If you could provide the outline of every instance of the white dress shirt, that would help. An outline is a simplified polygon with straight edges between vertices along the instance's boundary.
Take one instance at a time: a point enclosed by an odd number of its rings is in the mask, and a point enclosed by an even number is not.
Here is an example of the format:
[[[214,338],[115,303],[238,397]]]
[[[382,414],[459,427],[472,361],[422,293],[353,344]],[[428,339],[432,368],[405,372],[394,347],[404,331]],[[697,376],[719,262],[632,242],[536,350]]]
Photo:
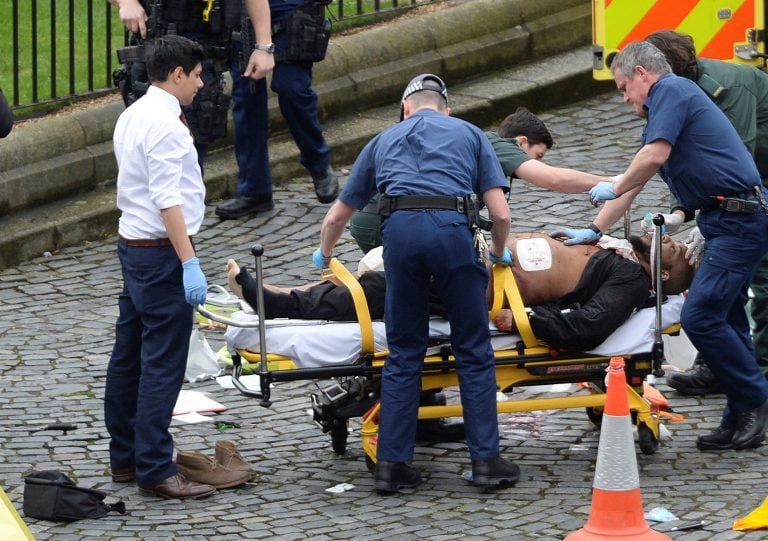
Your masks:
[[[205,189],[192,136],[187,126],[180,120],[181,110],[177,97],[151,84],[146,94],[125,110],[118,119],[113,136],[114,150],[118,165],[117,190],[117,206],[121,212],[119,223],[119,234],[126,239],[152,239],[169,237],[159,211],[175,206],[181,206],[189,236],[197,233],[203,220],[205,208]]]

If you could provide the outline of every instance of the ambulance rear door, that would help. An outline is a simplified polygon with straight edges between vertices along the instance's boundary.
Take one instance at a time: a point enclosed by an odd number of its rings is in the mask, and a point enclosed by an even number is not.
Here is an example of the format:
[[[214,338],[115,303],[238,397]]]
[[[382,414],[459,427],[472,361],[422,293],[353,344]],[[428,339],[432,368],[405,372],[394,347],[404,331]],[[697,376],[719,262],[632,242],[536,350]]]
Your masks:
[[[765,0],[592,0],[593,18],[593,77],[598,80],[613,79],[609,67],[612,59],[627,43],[643,39],[655,30],[671,29],[693,36],[698,56],[745,63],[764,67]]]

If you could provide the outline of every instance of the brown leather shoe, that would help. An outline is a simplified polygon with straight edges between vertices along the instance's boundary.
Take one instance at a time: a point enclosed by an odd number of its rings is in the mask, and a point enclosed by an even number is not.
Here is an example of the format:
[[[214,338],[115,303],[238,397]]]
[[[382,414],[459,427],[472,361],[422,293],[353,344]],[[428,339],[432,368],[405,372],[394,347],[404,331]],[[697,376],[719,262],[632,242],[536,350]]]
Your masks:
[[[217,463],[224,467],[233,471],[240,471],[247,472],[252,475],[254,472],[250,464],[247,463],[240,454],[235,443],[229,440],[216,441],[215,448],[215,459]]]
[[[139,487],[139,494],[147,496],[157,496],[168,499],[197,499],[209,496],[216,492],[216,488],[210,485],[198,483],[187,479],[183,474],[178,473],[175,475],[165,479],[154,485],[149,486]]]
[[[111,469],[111,474],[112,482],[119,483],[127,483],[131,482],[135,480],[135,467],[129,467],[125,468],[115,468]]]
[[[176,463],[178,471],[184,475],[187,479],[200,483],[204,483],[219,489],[229,488],[241,485],[248,481],[252,475],[251,471],[234,470],[223,465],[203,454],[199,452],[177,451]]]

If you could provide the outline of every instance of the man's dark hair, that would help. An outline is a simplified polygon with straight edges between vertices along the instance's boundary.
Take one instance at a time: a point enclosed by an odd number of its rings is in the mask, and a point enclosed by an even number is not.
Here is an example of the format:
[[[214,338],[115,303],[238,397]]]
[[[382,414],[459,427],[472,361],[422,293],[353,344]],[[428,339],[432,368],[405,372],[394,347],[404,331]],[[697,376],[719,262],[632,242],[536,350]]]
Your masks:
[[[144,51],[147,74],[150,82],[160,82],[165,81],[170,73],[178,67],[182,68],[183,72],[188,75],[206,58],[205,49],[199,43],[178,35],[166,35],[144,43]]]
[[[508,139],[518,136],[526,136],[529,144],[535,144],[544,143],[549,150],[553,145],[553,138],[543,122],[535,115],[523,107],[519,107],[514,113],[509,115],[504,119],[499,127],[497,132],[500,137]]]
[[[698,68],[694,43],[693,38],[689,35],[669,30],[663,30],[652,33],[644,39],[653,45],[663,53],[669,63],[673,73],[679,76],[694,80],[698,78]]]

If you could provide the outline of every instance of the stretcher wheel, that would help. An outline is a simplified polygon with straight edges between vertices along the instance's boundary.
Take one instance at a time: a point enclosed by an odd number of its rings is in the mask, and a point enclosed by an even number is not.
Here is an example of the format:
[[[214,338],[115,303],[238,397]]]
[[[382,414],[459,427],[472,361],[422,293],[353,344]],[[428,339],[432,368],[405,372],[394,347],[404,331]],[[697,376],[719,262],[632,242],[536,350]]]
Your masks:
[[[587,407],[586,412],[589,419],[597,428],[601,427],[603,416],[603,411],[604,411],[602,407]]]
[[[659,445],[659,441],[654,434],[650,427],[644,424],[640,424],[637,428],[638,432],[638,445],[642,453],[646,455],[651,455],[655,453]]]
[[[330,430],[331,442],[333,451],[338,454],[343,454],[346,452],[348,436],[349,433],[346,420],[337,424]]]

